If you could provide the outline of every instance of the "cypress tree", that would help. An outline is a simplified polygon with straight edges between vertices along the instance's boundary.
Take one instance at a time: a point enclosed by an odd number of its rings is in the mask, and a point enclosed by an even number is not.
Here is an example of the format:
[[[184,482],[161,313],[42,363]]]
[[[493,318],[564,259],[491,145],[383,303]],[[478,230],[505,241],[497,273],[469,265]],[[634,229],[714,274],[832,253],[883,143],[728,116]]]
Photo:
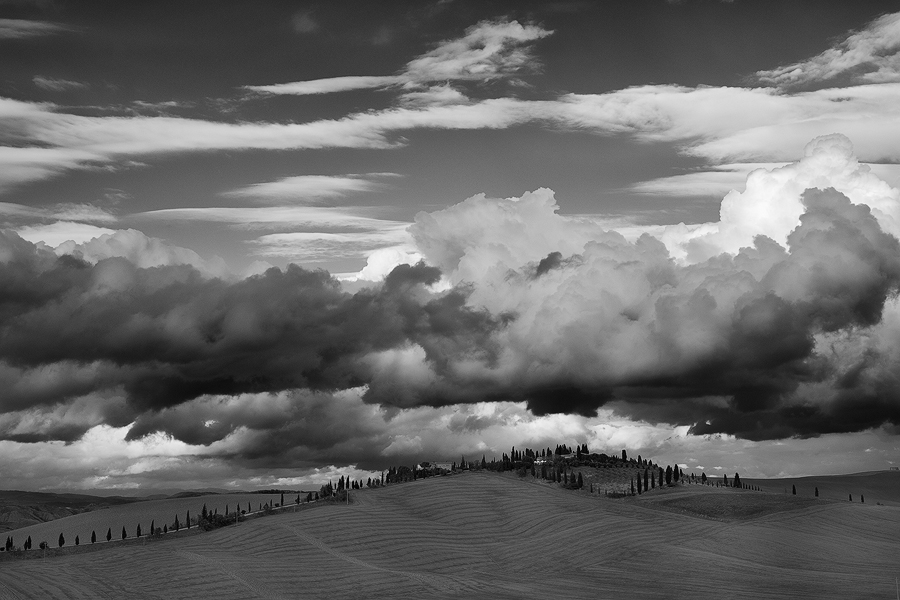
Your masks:
[[[640,495],[642,494],[642,481],[640,475],[638,475],[637,480],[637,494]]]
[[[78,535],[76,535],[75,542],[75,546],[79,546],[80,544],[80,539]]]
[[[852,494],[849,494],[849,501],[852,502]]]
[[[815,497],[819,497],[819,492],[817,487],[815,487]]]
[[[651,489],[655,489],[656,485],[656,475],[655,468],[651,473]]]
[[[125,527],[123,526],[121,535],[123,540],[127,538],[127,533]]]
[[[164,534],[167,534],[168,532],[168,525],[166,524],[164,524],[163,531]]]
[[[634,478],[631,478],[631,483],[630,481],[631,489],[631,495],[635,495],[635,489]]]
[[[139,523],[137,526],[136,535],[136,537],[141,537],[142,533],[141,528]]]
[[[152,520],[151,523],[150,534],[148,534],[152,536],[154,535],[156,531],[155,526],[155,520]]]
[[[112,536],[111,532],[111,528],[108,528],[108,531],[106,536],[107,542],[111,541]]]
[[[668,486],[672,483],[672,470],[671,466],[667,466],[665,472],[665,481]]]
[[[284,506],[284,493],[282,492],[280,496],[280,502],[281,506]]]
[[[864,503],[865,502],[864,497],[865,496],[861,494],[861,503]]]
[[[796,495],[796,486],[794,485],[792,485],[792,495]]]
[[[63,533],[60,533],[58,540],[59,547],[62,547],[65,543],[65,539]]]
[[[646,469],[644,470],[643,481],[643,486],[645,491],[649,489],[648,484],[648,470]]]
[[[95,531],[92,531],[91,542],[92,544],[96,543],[96,535]]]
[[[738,488],[742,488],[740,478],[738,473],[735,473],[734,478],[734,487]]]
[[[583,488],[583,479],[582,474],[579,470],[578,474],[577,481],[578,490],[579,489]]]
[[[29,550],[32,548],[32,543],[31,536],[29,535],[25,543],[25,548]]]
[[[186,528],[188,529],[190,528],[191,520],[189,511],[190,510],[186,511]]]

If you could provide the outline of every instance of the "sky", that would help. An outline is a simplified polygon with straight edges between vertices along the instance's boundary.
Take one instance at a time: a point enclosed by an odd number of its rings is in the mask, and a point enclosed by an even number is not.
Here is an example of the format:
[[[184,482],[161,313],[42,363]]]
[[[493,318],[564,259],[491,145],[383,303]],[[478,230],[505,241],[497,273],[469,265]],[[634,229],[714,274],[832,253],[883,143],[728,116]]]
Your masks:
[[[0,486],[7,489],[132,489],[307,487],[341,475],[360,476],[412,461],[492,458],[515,448],[587,443],[592,450],[648,458],[698,473],[769,477],[869,471],[900,465],[900,16],[894,2],[647,0],[596,2],[162,2],[145,3],[0,0],[0,427]]]

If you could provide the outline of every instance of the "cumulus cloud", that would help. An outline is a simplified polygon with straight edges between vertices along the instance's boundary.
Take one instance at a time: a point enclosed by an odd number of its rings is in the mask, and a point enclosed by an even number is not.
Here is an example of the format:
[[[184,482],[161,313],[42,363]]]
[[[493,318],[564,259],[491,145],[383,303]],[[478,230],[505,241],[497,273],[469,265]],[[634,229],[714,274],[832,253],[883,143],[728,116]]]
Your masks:
[[[398,267],[377,287],[348,295],[327,273],[306,271],[295,266],[236,281],[202,277],[200,272],[187,264],[141,267],[124,258],[96,256],[119,243],[127,246],[137,235],[113,236],[77,248],[79,255],[94,253],[95,265],[70,254],[60,256],[37,247],[7,230],[0,238],[3,328],[0,363],[19,384],[4,394],[1,413],[33,405],[67,402],[91,392],[118,393],[126,399],[131,418],[209,394],[235,394],[293,389],[339,390],[371,381],[374,367],[367,356],[413,343],[439,352],[464,353],[490,345],[484,339],[501,323],[485,313],[465,307],[463,290],[434,295],[423,288],[440,278],[436,269],[422,265]]]
[[[895,230],[898,193],[855,162],[846,138],[833,136],[814,140],[803,160],[779,169],[752,173],[746,192],[725,198],[722,221],[697,230],[709,232],[710,252],[676,262],[665,244],[646,234],[631,242],[615,232],[598,232],[588,224],[557,215],[552,194],[542,190],[517,199],[493,200],[477,197],[442,212],[420,215],[411,231],[426,260],[440,267],[453,284],[471,283],[470,305],[510,316],[507,326],[494,335],[500,350],[490,361],[461,361],[428,378],[417,375],[404,397],[461,398],[467,395],[484,400],[500,396],[523,399],[535,413],[566,411],[588,413],[607,403],[634,417],[694,425],[698,433],[722,431],[758,438],[843,430],[848,427],[840,399],[812,391],[835,386],[847,357],[817,350],[817,336],[848,336],[862,344],[859,332],[881,327],[883,310],[892,310],[900,275]],[[852,428],[862,429],[895,420],[896,400],[881,397],[881,410],[865,410]]]
[[[850,83],[879,83],[900,81],[900,13],[885,14],[870,23],[862,30],[849,35],[837,45],[809,59],[770,70],[757,71],[756,76],[760,82],[786,88],[830,82],[844,78]]]

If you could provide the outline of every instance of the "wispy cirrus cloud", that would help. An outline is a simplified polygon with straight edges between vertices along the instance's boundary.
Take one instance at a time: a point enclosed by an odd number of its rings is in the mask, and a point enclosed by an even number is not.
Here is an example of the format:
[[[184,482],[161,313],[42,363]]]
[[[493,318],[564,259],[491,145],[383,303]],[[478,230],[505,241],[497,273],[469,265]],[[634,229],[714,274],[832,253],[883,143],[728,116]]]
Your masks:
[[[303,232],[280,233],[263,235],[249,243],[255,253],[265,257],[282,258],[303,262],[319,262],[350,258],[364,258],[380,249],[401,247],[413,249],[412,239],[407,230],[411,224],[399,222],[383,222],[368,230],[349,233]]]
[[[82,82],[75,81],[58,78],[39,76],[33,76],[32,82],[38,87],[46,91],[61,92],[76,89],[85,89],[90,86]]]
[[[517,21],[491,20],[481,22],[467,29],[464,35],[455,39],[443,41],[430,51],[408,62],[398,74],[382,76],[347,76],[279,84],[246,86],[245,89],[261,93],[297,95],[320,94],[363,89],[378,89],[393,86],[402,86],[408,89],[423,86],[433,82],[450,81],[485,81],[512,76],[536,66],[535,59],[529,45],[553,33],[537,25],[529,24],[522,25]]]
[[[870,23],[862,30],[851,34],[838,44],[811,58],[773,69],[759,71],[755,74],[760,82],[786,88],[819,84],[844,77],[851,83],[880,83],[900,81],[900,13],[884,15]]]
[[[286,202],[303,204],[320,203],[326,200],[343,197],[350,194],[374,191],[384,186],[379,180],[388,177],[398,177],[393,173],[370,173],[338,176],[310,175],[287,177],[273,181],[253,184],[223,193],[225,197],[251,198],[261,202]]]
[[[52,22],[23,19],[0,19],[0,39],[5,40],[10,40],[23,39],[54,34],[70,30],[69,28]]]

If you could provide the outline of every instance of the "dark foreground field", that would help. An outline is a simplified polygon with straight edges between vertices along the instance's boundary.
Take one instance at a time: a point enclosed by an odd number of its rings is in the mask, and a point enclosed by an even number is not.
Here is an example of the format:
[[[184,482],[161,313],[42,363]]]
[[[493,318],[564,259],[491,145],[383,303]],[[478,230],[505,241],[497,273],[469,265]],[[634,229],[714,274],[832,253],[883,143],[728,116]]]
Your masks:
[[[690,486],[640,497],[612,500],[490,474],[472,473],[362,491],[351,506],[331,505],[259,519],[205,534],[54,558],[0,562],[0,598],[151,598],[155,599],[338,598],[755,598],[895,598],[895,579],[900,573],[900,508],[831,501],[813,502],[770,494]],[[742,507],[737,515],[706,516],[705,512],[738,496]],[[746,498],[759,498],[759,508]]]

